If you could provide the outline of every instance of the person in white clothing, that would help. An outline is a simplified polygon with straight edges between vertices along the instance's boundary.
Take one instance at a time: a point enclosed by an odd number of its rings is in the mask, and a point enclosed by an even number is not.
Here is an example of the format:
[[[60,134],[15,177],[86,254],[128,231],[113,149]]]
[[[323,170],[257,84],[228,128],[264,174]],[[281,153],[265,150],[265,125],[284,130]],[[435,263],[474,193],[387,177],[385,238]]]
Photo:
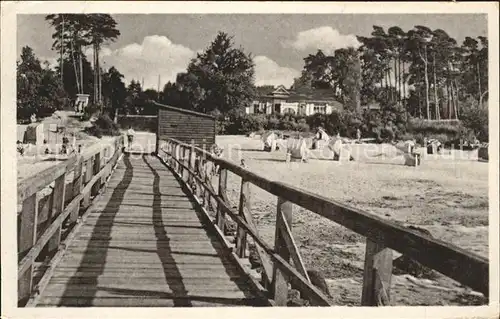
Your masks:
[[[134,138],[135,132],[131,127],[130,125],[129,128],[127,132],[128,142],[129,150],[131,147],[132,142],[133,144],[133,140]]]

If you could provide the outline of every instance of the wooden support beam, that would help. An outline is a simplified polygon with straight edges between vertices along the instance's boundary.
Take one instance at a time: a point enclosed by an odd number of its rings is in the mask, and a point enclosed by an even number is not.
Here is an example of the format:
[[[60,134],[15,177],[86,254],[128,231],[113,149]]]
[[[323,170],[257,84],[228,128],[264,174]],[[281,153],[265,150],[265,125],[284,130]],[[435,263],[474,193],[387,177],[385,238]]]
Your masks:
[[[362,306],[385,306],[390,305],[390,292],[392,269],[392,250],[380,244],[367,239],[366,244],[365,262],[364,271],[362,297],[361,302]]]
[[[83,173],[82,175],[83,167],[83,158],[80,156],[78,161],[75,167],[73,178],[72,189],[72,199],[79,195],[82,189]],[[74,224],[77,220],[79,215],[80,203],[79,203],[74,210],[70,213],[69,222],[70,224]]]
[[[218,189],[218,194],[223,200],[228,198],[227,197],[227,170],[225,169],[221,169],[219,176]],[[217,204],[217,208],[216,223],[218,227],[222,232],[224,235],[225,229],[225,213],[221,206],[222,205]]]
[[[23,201],[21,214],[19,215],[18,228],[18,257],[21,258],[25,256],[33,246],[36,241],[37,228],[38,208],[37,194],[35,193]],[[18,302],[22,304],[28,299],[31,293],[33,282],[32,284],[33,274],[33,266],[31,265],[27,271],[23,275],[18,277]]]
[[[63,174],[55,180],[55,183],[53,193],[53,206],[51,210],[51,215],[49,219],[51,225],[63,211],[64,207],[65,186],[65,182],[66,174]],[[49,254],[58,249],[61,239],[62,222],[54,234],[49,240],[47,244],[47,252]]]
[[[281,229],[283,223],[286,222],[291,225],[292,219],[292,203],[278,197],[277,206],[277,214],[275,234],[275,251],[284,261],[289,262],[290,258],[290,253],[282,234]],[[272,293],[273,298],[277,306],[286,306],[288,295],[288,287],[289,277],[276,263],[273,268]]]
[[[251,211],[250,202],[250,182],[246,181],[242,179],[240,193],[239,210],[239,214],[241,218],[245,219],[245,209],[249,212]],[[236,243],[236,252],[239,257],[242,258],[246,257],[247,239],[247,235],[245,229],[239,225],[237,226]]]
[[[93,165],[92,160],[93,157],[90,157],[85,163],[86,170],[85,173],[85,185],[87,185],[90,181],[92,178],[93,174],[93,170],[92,165]],[[85,208],[89,207],[91,199],[91,195],[90,192],[84,195],[82,205],[84,209]]]
[[[101,152],[99,152],[95,154],[93,166],[93,176],[94,176],[100,172],[101,168]],[[96,196],[97,195],[101,185],[101,179],[99,179],[94,185],[92,189],[91,194],[92,196]]]
[[[291,224],[288,223],[287,219],[283,216],[279,219],[283,222],[276,226],[278,227],[281,235],[287,247],[289,253],[294,265],[298,272],[310,282],[310,279],[307,273],[307,270],[304,264],[302,259],[298,248],[293,238]],[[280,213],[283,215],[283,212]]]

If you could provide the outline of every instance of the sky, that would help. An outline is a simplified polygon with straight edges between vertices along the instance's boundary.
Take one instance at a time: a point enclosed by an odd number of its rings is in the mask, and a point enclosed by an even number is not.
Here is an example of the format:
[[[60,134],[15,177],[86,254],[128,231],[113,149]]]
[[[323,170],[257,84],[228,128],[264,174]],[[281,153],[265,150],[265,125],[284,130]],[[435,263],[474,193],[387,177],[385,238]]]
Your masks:
[[[176,74],[185,70],[191,58],[195,57],[196,53],[206,49],[219,31],[223,31],[233,36],[235,44],[254,56],[256,76],[256,85],[291,85],[295,77],[299,76],[303,66],[303,58],[321,49],[326,53],[330,53],[339,48],[358,45],[356,35],[369,36],[375,24],[387,30],[390,26],[398,26],[407,31],[417,25],[423,25],[433,29],[441,29],[460,42],[467,36],[487,36],[487,16],[479,14],[288,14],[118,14],[112,15],[117,22],[121,35],[115,42],[105,45],[102,50],[101,60],[105,69],[114,66],[123,74],[127,83],[133,79],[143,81],[145,88],[157,88],[159,75],[161,89],[167,81],[175,81]],[[30,46],[41,60],[46,60],[53,65],[58,53],[50,49],[53,41],[50,36],[55,32],[44,19],[45,15],[19,15],[17,17],[17,52],[18,60],[23,46]]]

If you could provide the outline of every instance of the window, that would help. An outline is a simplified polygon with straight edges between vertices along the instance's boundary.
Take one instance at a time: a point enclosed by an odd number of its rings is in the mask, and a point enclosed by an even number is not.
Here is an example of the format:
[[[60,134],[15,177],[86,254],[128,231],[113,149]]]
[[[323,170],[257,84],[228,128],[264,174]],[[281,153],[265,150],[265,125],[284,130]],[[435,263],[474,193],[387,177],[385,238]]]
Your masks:
[[[281,105],[280,103],[276,103],[274,106],[274,112],[277,113],[281,113]]]
[[[254,113],[259,113],[260,109],[259,111],[259,104],[254,104]]]

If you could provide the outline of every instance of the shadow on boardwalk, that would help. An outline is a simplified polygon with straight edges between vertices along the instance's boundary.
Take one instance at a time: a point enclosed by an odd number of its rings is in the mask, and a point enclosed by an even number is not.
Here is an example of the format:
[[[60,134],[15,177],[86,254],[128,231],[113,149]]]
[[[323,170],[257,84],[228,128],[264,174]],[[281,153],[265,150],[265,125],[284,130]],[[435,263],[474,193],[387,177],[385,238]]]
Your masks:
[[[181,205],[183,197],[186,204],[194,203],[193,198],[178,176],[161,164],[158,158],[148,155],[142,156],[142,161],[125,154],[123,161],[125,168],[121,176],[114,180],[117,185],[107,197],[108,201],[102,211],[96,211],[95,224],[89,223],[88,234],[82,234],[86,247],[75,258],[80,258],[76,271],[65,284],[64,291],[57,292],[55,286],[51,293],[63,297],[57,302],[58,306],[76,306],[80,307],[99,306],[165,305],[177,307],[190,307],[205,304],[261,306],[263,302],[253,294],[246,281],[245,275],[239,277],[237,268],[220,249],[220,245],[215,236],[210,234],[209,226],[200,211],[189,205]],[[206,257],[222,261],[216,269],[217,276],[200,268],[207,275],[200,277],[197,273],[193,278],[189,274],[189,263],[178,261],[187,255],[193,256],[194,264],[200,265],[197,259]],[[197,235],[207,243],[201,250],[191,248],[189,230],[186,237],[180,228],[204,229]],[[151,196],[147,201],[151,204],[135,205],[130,204],[135,200],[126,197],[136,194],[135,189],[141,189],[137,193]],[[169,220],[192,214],[188,223],[202,222],[197,225],[170,225]],[[138,265],[147,260],[143,265],[155,263],[155,270],[145,269],[143,275],[140,268],[130,267],[122,263],[134,262],[137,257]],[[143,246],[127,236],[127,231],[132,237],[142,238],[151,244]],[[142,278],[155,278],[150,288],[140,280]],[[239,295],[234,297],[222,290],[227,286]],[[122,275],[116,278],[116,283],[110,274],[110,268]],[[175,237],[180,235],[186,238],[187,242],[177,243]],[[193,281],[200,280],[200,286],[193,286]],[[115,254],[117,250],[121,250],[124,254]],[[155,277],[145,277],[145,274],[153,275]],[[168,179],[162,182],[161,177]],[[135,227],[134,233],[129,231]],[[171,173],[175,178],[171,179]]]
[[[143,160],[150,169],[154,176],[153,187],[153,192],[154,196],[153,201],[153,213],[152,217],[154,230],[157,241],[157,253],[163,265],[165,265],[175,260],[172,259],[170,242],[165,229],[162,217],[162,213],[160,185],[160,177],[157,171],[150,165],[144,156]],[[192,306],[191,302],[187,297],[187,290],[186,290],[179,270],[175,262],[173,262],[174,267],[168,270],[164,267],[165,278],[174,295],[179,298],[174,298],[174,306],[181,307],[188,307]]]
[[[92,234],[92,239],[97,239],[102,240],[103,237],[110,238],[113,221],[120,208],[119,203],[122,203],[127,189],[131,183],[133,176],[133,168],[129,158],[126,154],[123,159],[126,168],[124,173],[123,178],[114,190],[108,203],[104,211],[108,214],[101,214],[98,219]],[[97,278],[103,273],[107,254],[107,249],[97,250],[92,250],[91,247],[87,247],[80,264],[79,270],[84,270],[80,268],[88,267],[89,263],[93,265],[93,276],[86,278],[86,284],[90,290],[88,293],[93,296],[85,299],[88,303],[80,301],[80,306],[91,306],[93,297],[95,297],[98,287]],[[65,292],[62,296],[59,306],[75,306],[71,298],[65,298],[66,295],[70,295],[72,290],[82,284],[77,275],[69,279]],[[109,247],[109,238],[104,246]],[[99,260],[99,262],[94,261]]]

